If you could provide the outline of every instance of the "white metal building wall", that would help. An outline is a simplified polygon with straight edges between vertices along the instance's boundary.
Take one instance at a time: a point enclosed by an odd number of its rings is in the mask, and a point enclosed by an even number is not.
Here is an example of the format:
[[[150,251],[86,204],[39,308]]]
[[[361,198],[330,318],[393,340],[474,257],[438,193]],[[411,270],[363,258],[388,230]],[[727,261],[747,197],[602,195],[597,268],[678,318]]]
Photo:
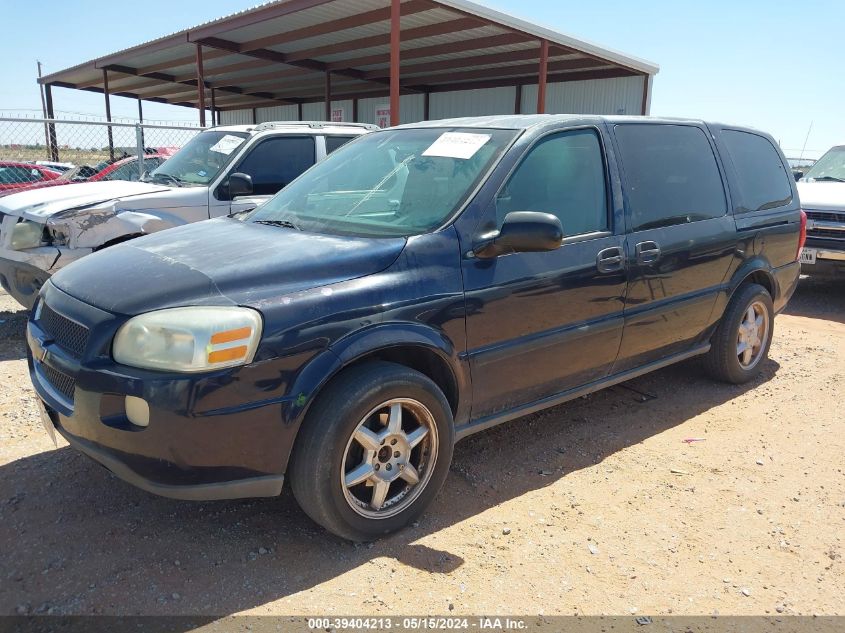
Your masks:
[[[430,95],[430,118],[434,120],[459,116],[476,116],[514,113],[515,95],[515,88],[511,87],[496,88],[436,93]]]
[[[577,114],[594,114],[613,115],[617,114],[638,115],[642,113],[642,103],[645,77],[632,76],[611,79],[591,80],[547,84],[546,112],[552,114],[572,113]],[[534,85],[523,86],[522,97],[522,113],[527,114],[536,113],[538,87]]]
[[[400,100],[400,107],[401,123],[413,123],[424,119],[424,96],[421,94],[412,94],[410,95],[401,95]],[[381,97],[379,98],[368,98],[359,100],[358,111],[358,122],[376,124],[376,109],[380,107],[389,107],[389,97]]]
[[[636,115],[641,113],[645,76],[637,76],[547,84],[547,113],[621,114]],[[436,119],[464,116],[514,113],[516,87],[498,88],[432,93],[430,97],[430,119]],[[401,122],[409,123],[424,119],[424,98],[422,94],[401,95]],[[276,120],[296,120],[297,106],[279,106],[256,109],[257,122]],[[375,108],[389,104],[388,97],[360,99],[358,105],[358,122],[375,123]],[[522,90],[522,114],[536,113],[537,85],[525,85]],[[221,111],[221,123],[226,124],[252,123],[252,110]],[[323,102],[303,105],[304,120],[321,120],[325,118]],[[351,100],[333,102],[333,108],[344,108],[344,120],[351,120],[353,107]]]

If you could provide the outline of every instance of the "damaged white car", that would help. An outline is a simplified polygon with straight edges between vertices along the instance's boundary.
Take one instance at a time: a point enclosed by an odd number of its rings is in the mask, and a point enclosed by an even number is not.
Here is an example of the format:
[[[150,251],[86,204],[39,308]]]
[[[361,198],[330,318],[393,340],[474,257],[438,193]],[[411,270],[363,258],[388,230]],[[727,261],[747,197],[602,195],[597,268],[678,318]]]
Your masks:
[[[41,287],[55,272],[87,254],[130,239],[180,225],[250,210],[274,194],[318,161],[348,141],[377,128],[366,124],[297,122],[263,123],[265,124],[215,127],[200,133],[173,156],[139,182],[118,181],[86,183],[27,191],[0,198],[0,285],[22,305],[31,308]]]

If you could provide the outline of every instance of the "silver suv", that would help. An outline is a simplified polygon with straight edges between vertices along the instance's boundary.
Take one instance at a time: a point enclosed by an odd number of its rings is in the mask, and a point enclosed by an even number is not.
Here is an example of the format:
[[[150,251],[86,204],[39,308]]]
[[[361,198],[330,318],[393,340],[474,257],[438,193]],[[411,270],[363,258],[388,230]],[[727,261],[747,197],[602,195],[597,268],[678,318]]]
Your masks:
[[[802,207],[807,213],[807,242],[801,254],[802,272],[809,275],[845,278],[845,145],[833,147],[807,171],[798,183],[798,189]]]
[[[0,198],[0,285],[23,306],[32,307],[39,290],[49,277],[63,267],[95,251],[130,239],[176,226],[250,210],[285,186],[314,164],[348,141],[378,128],[367,124],[306,122],[273,122],[256,125],[220,126],[201,132],[173,156],[138,182],[117,181],[85,183],[27,191]]]

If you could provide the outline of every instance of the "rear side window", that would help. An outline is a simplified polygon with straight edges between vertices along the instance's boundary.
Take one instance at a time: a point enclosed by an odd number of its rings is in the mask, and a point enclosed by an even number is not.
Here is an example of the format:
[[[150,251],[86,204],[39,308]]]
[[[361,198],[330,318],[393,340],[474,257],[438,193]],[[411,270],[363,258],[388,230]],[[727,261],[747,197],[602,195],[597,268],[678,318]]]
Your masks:
[[[240,172],[251,176],[253,183],[253,192],[257,195],[273,195],[313,165],[315,161],[315,146],[313,137],[298,137],[286,136],[272,138],[262,141],[250,151],[234,171]]]
[[[603,154],[598,136],[594,130],[578,130],[548,136],[531,149],[499,194],[496,201],[497,221],[499,227],[508,213],[515,211],[535,211],[551,213],[560,219],[565,235],[571,236],[601,231],[608,229],[607,194]]]
[[[342,146],[355,138],[356,137],[350,136],[325,136],[326,154],[330,154]]]
[[[789,178],[784,167],[779,154],[770,141],[764,137],[748,132],[733,130],[723,130],[722,137],[735,169],[739,182],[742,205],[738,210],[742,212],[766,210],[786,205],[792,201],[792,191]]]
[[[705,133],[698,127],[678,125],[642,124],[626,124],[615,127],[628,189],[631,230],[637,231],[698,221],[724,216],[728,212],[723,184],[713,151]]]
[[[38,170],[17,166],[4,166],[0,168],[0,184],[15,184],[20,183],[33,182],[41,179],[41,175]]]
[[[118,180],[138,180],[139,177],[137,161],[134,160],[118,168],[107,175],[102,179],[107,181]]]

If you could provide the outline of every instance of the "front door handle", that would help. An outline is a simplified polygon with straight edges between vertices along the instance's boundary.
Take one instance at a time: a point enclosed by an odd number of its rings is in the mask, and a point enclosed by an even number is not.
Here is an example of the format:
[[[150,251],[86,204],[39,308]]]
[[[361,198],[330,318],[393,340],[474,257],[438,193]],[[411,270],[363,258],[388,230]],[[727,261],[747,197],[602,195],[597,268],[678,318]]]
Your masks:
[[[653,241],[644,241],[636,245],[635,249],[638,264],[650,264],[660,260],[661,252],[659,245]]]
[[[597,256],[597,268],[600,273],[607,273],[616,272],[622,270],[624,265],[624,259],[623,252],[621,247],[612,247],[600,251]]]

